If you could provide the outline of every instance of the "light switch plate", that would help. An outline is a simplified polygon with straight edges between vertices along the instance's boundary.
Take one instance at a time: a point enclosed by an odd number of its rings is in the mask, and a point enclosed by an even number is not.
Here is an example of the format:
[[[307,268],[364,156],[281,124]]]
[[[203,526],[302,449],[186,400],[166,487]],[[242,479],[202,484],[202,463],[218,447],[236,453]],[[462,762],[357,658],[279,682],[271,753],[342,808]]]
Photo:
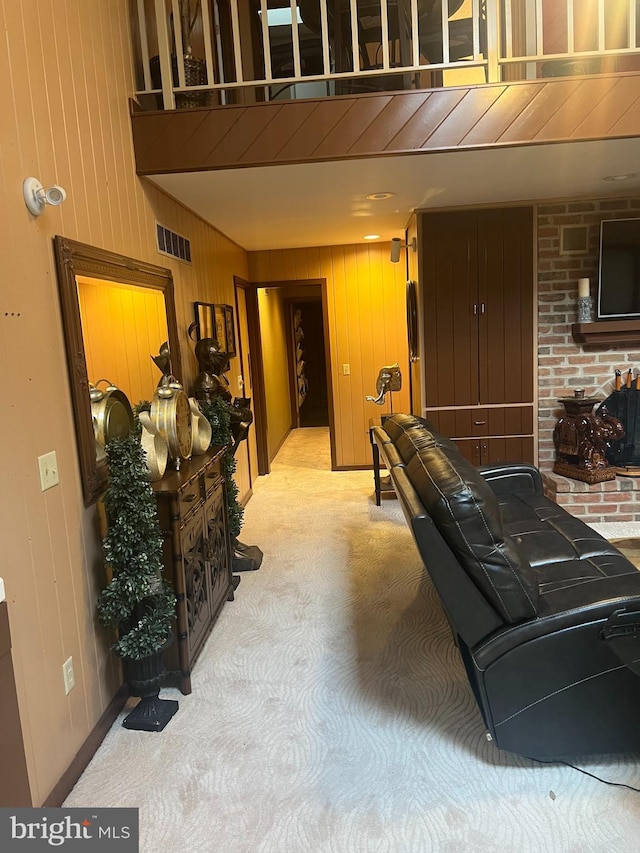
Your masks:
[[[63,678],[65,690],[65,695],[68,695],[75,685],[75,681],[72,657],[69,657],[64,663],[62,668],[63,670]]]
[[[41,490],[44,491],[58,484],[59,482],[57,459],[55,451],[50,452],[38,457],[38,461],[41,485]]]

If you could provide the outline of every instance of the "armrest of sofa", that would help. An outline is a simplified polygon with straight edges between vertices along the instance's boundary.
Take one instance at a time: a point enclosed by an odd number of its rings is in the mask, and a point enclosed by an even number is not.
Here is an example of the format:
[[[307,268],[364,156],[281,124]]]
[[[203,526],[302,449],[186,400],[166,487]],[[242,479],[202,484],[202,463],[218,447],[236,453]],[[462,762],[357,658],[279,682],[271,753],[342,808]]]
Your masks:
[[[507,495],[516,492],[534,492],[540,494],[544,493],[541,474],[535,466],[524,463],[504,463],[506,464],[480,466],[478,470],[497,496]]]
[[[497,632],[473,650],[473,656],[479,668],[483,669],[498,657],[515,647],[545,635],[566,631],[587,623],[605,622],[615,611],[623,609],[640,612],[640,571],[634,571],[630,563],[630,572],[626,574],[600,578],[549,592],[538,597],[538,617],[508,627]]]

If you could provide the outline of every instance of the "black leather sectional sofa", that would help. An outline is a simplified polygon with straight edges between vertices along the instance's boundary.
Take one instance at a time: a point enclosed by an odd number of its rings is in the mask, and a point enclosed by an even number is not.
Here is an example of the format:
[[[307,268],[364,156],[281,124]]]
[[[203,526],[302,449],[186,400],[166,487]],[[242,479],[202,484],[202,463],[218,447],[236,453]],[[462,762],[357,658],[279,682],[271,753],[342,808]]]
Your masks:
[[[435,432],[429,422],[404,414],[392,416],[374,430],[374,437],[429,575],[439,595],[487,730],[499,748],[539,759],[640,750],[640,573],[623,555],[596,532],[543,495],[539,470],[526,464],[510,464],[477,469],[464,459],[451,441]]]

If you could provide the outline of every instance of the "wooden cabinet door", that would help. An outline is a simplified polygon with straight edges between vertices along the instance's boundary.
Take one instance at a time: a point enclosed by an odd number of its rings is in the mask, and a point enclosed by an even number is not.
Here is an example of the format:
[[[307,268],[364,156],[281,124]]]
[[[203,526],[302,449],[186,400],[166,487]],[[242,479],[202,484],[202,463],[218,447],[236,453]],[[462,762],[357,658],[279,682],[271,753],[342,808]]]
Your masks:
[[[425,373],[426,407],[532,402],[534,361],[533,338],[534,296],[533,289],[533,210],[529,207],[428,214],[423,214],[421,247],[423,254]]]
[[[454,442],[461,455],[475,466],[480,466],[483,462],[481,454],[481,441],[477,439],[468,438],[464,439],[454,439]]]
[[[210,621],[210,586],[205,555],[205,542],[202,510],[200,509],[187,523],[181,532],[181,540],[187,614],[187,622],[190,660],[192,661],[205,638]]]
[[[424,304],[425,406],[445,406],[474,405],[478,403],[478,314],[477,225],[475,212],[454,212],[450,213],[424,214],[422,236]]]
[[[532,436],[509,436],[507,437],[492,437],[480,440],[480,448],[481,464],[500,464],[510,462],[522,462],[534,464],[534,442]]]
[[[224,489],[221,485],[218,491],[207,500],[204,510],[206,534],[206,552],[211,594],[211,612],[214,617],[226,600],[231,585],[230,554],[227,530],[224,500]]]
[[[478,355],[479,403],[486,404],[529,402],[533,401],[533,310],[533,208],[490,209],[477,212],[478,232],[478,248],[479,346]]]

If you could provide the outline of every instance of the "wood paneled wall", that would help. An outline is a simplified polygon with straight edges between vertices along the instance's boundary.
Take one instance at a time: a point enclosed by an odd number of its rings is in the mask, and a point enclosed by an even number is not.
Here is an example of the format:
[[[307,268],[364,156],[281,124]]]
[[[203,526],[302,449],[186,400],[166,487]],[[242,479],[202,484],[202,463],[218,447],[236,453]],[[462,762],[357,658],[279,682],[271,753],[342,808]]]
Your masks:
[[[105,581],[94,509],[83,508],[51,239],[57,234],[173,269],[184,375],[187,385],[198,370],[186,329],[193,316],[193,300],[234,304],[233,274],[248,278],[247,253],[135,175],[127,99],[133,91],[128,0],[0,0],[0,115],[0,280],[1,284],[0,355],[3,365],[3,423],[0,447],[0,528],[3,546],[0,573],[6,584],[16,677],[33,803],[41,805],[59,780],[108,705],[119,684],[119,667],[109,648],[109,638],[95,623],[95,599]],[[68,199],[61,207],[50,207],[37,219],[27,212],[22,197],[22,179],[34,175],[46,185],[59,183],[67,190]],[[194,262],[191,266],[156,253],[154,225],[155,219],[191,239]],[[60,485],[45,492],[40,491],[37,457],[53,449],[57,452]],[[64,693],[62,663],[73,656],[76,685],[67,697]],[[233,359],[230,379],[237,388],[237,359]]]
[[[282,293],[276,288],[258,288],[258,300],[265,384],[267,419],[267,442],[270,462],[273,458],[292,427],[291,419],[289,363],[287,353],[286,324],[288,319]]]
[[[382,407],[366,401],[366,395],[376,396],[376,381],[380,367],[398,362],[403,374],[403,389],[393,396],[394,411],[409,411],[409,388],[405,298],[406,270],[404,258],[397,265],[390,262],[390,243],[353,245],[255,252],[249,254],[251,280],[255,282],[327,278],[330,352],[333,382],[333,404],[335,423],[336,463],[339,468],[362,467],[371,465],[371,450],[368,433],[369,419],[389,411],[389,401]],[[348,365],[349,373],[345,374],[343,365]]]

